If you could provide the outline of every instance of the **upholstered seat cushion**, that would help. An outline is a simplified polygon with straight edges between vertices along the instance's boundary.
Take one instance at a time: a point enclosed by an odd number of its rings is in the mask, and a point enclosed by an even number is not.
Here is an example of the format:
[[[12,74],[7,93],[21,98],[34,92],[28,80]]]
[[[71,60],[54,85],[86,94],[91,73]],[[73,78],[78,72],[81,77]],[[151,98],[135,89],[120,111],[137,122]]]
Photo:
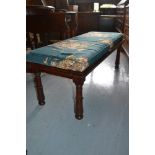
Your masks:
[[[26,58],[27,62],[31,62],[35,63],[42,64],[68,70],[79,71],[84,71],[88,66],[92,64],[96,61],[112,48],[114,46],[123,39],[123,34],[119,33],[111,32],[89,32],[84,34],[62,41],[54,44],[53,44],[40,48],[33,50],[29,53],[28,53]]]

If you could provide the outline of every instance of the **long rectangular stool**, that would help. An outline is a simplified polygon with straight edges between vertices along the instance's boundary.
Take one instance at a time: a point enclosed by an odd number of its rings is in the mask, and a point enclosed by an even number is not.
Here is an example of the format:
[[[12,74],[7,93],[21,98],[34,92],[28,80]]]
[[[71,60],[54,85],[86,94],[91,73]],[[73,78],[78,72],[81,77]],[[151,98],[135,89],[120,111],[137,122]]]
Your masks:
[[[119,67],[120,52],[121,46],[123,42],[123,34],[119,33],[111,32],[89,32],[63,41],[62,41],[40,48],[33,50],[27,54],[26,59],[27,63],[26,68],[28,73],[34,73],[35,76],[34,79],[38,101],[40,106],[45,104],[45,98],[42,84],[40,75],[43,72],[54,75],[68,78],[72,79],[76,86],[76,94],[74,107],[75,117],[79,120],[83,118],[83,104],[82,99],[83,101],[82,90],[83,86],[86,76],[92,71],[106,58],[114,51],[117,49],[117,52],[115,64],[115,68],[118,69]]]

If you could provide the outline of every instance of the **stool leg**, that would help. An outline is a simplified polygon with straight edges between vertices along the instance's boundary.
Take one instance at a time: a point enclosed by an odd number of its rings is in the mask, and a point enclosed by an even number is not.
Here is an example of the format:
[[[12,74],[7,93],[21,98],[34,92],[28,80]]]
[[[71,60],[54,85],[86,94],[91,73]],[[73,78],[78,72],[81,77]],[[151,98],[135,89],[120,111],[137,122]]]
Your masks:
[[[83,98],[82,91],[83,87],[84,79],[73,79],[74,82],[76,86],[76,95],[75,99],[74,108],[75,118],[79,120],[81,120],[83,117],[83,100],[82,102]]]
[[[45,103],[45,99],[43,89],[40,75],[42,73],[36,73],[34,74],[35,76],[34,80],[35,84],[36,92],[38,100],[38,104],[40,105],[44,105]]]
[[[121,47],[122,46],[118,47],[116,57],[115,65],[115,69],[119,69],[120,59],[120,55]]]

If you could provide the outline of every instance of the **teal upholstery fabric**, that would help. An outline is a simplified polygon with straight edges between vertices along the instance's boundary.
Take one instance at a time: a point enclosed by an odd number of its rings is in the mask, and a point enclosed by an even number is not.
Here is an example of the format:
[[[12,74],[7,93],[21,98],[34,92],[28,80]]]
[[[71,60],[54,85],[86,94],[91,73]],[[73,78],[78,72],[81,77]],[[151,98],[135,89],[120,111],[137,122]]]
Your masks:
[[[35,63],[42,64],[68,70],[79,71],[81,72],[85,70],[88,66],[92,64],[100,58],[114,46],[118,43],[123,39],[123,34],[119,33],[111,32],[89,32],[84,34],[56,43],[40,48],[33,50],[29,53],[27,54],[26,58],[27,62],[31,62]]]

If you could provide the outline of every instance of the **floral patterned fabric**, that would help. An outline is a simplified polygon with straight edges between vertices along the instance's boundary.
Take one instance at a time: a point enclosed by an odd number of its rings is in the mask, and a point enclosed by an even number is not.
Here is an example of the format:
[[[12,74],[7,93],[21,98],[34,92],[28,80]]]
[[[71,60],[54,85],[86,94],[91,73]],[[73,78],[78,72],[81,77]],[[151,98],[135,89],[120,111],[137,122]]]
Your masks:
[[[56,43],[40,48],[33,50],[29,53],[28,53],[26,58],[27,62],[31,62],[35,63],[42,64],[68,70],[79,71],[81,72],[85,70],[88,66],[92,64],[105,54],[111,48],[115,45],[122,40],[123,36],[121,33],[109,32],[89,32],[84,34]]]

